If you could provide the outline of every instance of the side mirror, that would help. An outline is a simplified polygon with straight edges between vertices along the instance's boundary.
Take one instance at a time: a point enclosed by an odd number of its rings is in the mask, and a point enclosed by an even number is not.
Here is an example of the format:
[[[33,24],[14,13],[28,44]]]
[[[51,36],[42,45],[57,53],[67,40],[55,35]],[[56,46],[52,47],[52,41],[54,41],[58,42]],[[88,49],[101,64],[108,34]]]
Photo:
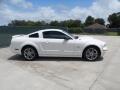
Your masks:
[[[78,39],[80,37],[76,36],[75,35],[75,39]]]

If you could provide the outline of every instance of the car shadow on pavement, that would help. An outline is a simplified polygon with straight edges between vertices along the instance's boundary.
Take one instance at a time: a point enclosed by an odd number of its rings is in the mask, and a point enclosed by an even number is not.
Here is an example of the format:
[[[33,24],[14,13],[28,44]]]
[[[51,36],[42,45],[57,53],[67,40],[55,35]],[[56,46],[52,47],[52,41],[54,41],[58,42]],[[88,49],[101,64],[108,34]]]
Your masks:
[[[102,61],[104,59],[102,57],[99,59],[95,61],[88,61],[78,57],[39,57],[35,60],[32,61],[78,61],[91,62]],[[29,60],[25,60],[21,55],[15,55],[8,58],[8,60],[22,61],[27,61]]]

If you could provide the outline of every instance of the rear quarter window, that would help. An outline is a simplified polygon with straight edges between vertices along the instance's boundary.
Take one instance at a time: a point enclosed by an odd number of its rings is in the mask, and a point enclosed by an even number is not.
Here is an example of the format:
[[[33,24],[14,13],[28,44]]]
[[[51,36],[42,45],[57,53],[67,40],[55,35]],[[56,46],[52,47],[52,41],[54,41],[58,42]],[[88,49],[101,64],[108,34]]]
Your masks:
[[[38,33],[35,33],[28,36],[31,38],[39,38],[39,34]]]

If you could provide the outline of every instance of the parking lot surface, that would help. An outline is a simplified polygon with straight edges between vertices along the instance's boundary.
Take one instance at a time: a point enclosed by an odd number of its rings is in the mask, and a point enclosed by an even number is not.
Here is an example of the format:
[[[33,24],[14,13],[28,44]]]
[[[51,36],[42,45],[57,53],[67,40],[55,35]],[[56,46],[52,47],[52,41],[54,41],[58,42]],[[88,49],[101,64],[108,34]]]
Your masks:
[[[18,55],[14,55],[9,49],[10,48],[1,48],[0,51],[0,90],[120,90],[120,37],[116,36],[91,36],[106,42],[108,47],[108,50],[103,59],[93,62],[85,61],[79,58],[55,58],[51,57],[51,58],[46,57],[38,58],[37,60],[33,61],[25,61],[22,57]]]

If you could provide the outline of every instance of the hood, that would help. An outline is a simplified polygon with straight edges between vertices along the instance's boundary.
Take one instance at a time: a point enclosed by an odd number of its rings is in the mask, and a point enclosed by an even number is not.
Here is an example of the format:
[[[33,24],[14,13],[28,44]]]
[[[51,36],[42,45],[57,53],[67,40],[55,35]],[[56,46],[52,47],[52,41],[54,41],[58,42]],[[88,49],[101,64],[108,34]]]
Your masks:
[[[93,37],[83,36],[82,36],[77,39],[82,40],[84,39],[85,40],[95,39]]]
[[[99,44],[104,45],[106,43],[102,41],[94,38],[93,37],[83,36],[82,36],[77,39],[84,41],[82,42],[87,42],[93,44]]]

